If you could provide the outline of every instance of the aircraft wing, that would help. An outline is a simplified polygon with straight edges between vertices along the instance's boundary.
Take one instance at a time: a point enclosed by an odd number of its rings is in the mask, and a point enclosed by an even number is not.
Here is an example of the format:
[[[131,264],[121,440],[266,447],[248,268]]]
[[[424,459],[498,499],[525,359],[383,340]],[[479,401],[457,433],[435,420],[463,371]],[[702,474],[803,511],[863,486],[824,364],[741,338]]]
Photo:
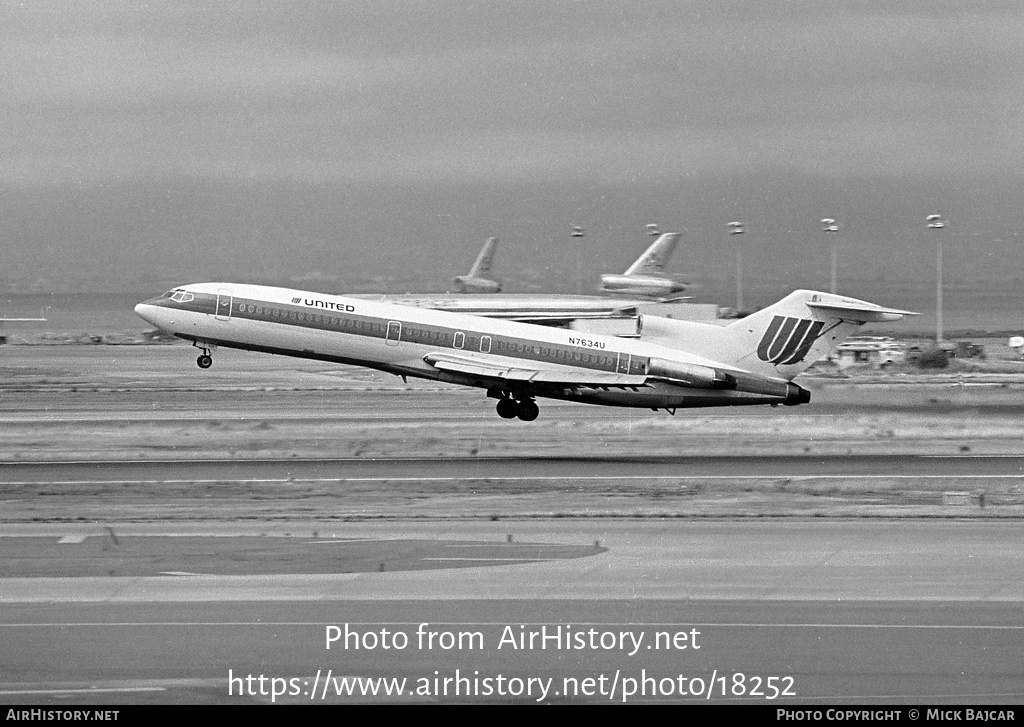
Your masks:
[[[624,307],[607,312],[599,311],[492,311],[469,312],[473,315],[477,315],[485,317],[511,321],[544,325],[568,324],[575,320],[626,319],[634,317],[636,308]]]
[[[444,311],[462,313],[503,320],[552,326],[565,325],[577,320],[594,320],[635,318],[637,309],[635,305],[613,305],[597,308],[567,306],[563,308],[554,308],[546,309],[539,307],[531,309],[528,305],[504,307],[500,301],[494,305],[487,305],[483,302],[479,303],[473,301],[462,304],[458,301],[451,304],[443,302],[422,306]]]
[[[478,316],[503,320],[548,325],[567,324],[579,319],[623,319],[636,317],[636,302],[615,300],[591,296],[574,296],[519,294],[470,294],[466,295],[452,294],[436,295],[432,294],[387,296],[376,294],[354,294],[349,297]]]
[[[549,386],[569,386],[593,388],[603,387],[614,388],[632,388],[646,385],[647,377],[607,372],[579,370],[573,371],[561,371],[532,368],[528,366],[519,367],[502,365],[489,360],[467,355],[458,355],[435,353],[424,356],[423,360],[437,369],[474,376],[498,379],[509,382],[539,384]]]

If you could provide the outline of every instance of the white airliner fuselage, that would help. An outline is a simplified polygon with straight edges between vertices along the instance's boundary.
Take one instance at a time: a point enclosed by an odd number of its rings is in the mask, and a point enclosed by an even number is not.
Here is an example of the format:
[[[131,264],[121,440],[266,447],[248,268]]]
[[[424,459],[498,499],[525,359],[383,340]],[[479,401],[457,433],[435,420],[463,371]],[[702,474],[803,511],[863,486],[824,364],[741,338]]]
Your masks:
[[[795,405],[809,401],[809,393],[790,380],[867,320],[895,320],[907,313],[844,297],[799,290],[776,305],[727,326],[643,317],[641,340],[595,335],[581,336],[573,331],[360,299],[272,287],[225,283],[202,283],[183,286],[136,306],[135,311],[148,322],[203,349],[197,361],[202,369],[212,365],[211,349],[222,346],[362,366],[397,374],[484,388],[498,401],[498,413],[506,418],[536,419],[535,396],[599,404],[673,410],[680,407],[773,404]]]

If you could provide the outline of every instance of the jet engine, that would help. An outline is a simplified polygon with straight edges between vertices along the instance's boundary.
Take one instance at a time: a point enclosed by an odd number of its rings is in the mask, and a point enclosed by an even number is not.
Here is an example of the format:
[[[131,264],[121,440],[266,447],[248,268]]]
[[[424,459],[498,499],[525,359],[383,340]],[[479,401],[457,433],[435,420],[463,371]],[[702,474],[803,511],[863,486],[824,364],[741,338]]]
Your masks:
[[[730,374],[722,372],[710,367],[652,358],[649,363],[647,375],[668,380],[672,382],[679,382],[689,386],[700,388],[727,389],[735,389],[737,385],[735,377]]]
[[[468,276],[456,276],[454,280],[454,292],[463,293],[498,293],[501,289],[501,285],[499,282],[483,278]]]
[[[606,274],[601,276],[601,284],[600,289],[604,292],[649,297],[655,299],[667,297],[686,290],[687,284],[664,277],[614,274]]]

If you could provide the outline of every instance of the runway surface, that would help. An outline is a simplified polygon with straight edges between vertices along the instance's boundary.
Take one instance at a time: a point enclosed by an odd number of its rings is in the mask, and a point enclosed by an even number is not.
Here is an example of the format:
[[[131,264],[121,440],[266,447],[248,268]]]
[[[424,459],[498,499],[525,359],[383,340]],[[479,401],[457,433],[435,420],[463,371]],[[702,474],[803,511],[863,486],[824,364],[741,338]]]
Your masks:
[[[317,480],[332,481],[424,481],[476,479],[582,481],[608,479],[809,477],[846,478],[883,477],[943,478],[962,477],[989,478],[1024,478],[1024,456],[952,455],[919,456],[909,455],[859,455],[811,456],[766,454],[759,456],[620,457],[580,456],[517,458],[484,457],[436,460],[409,458],[314,459],[310,460],[148,461],[9,462],[0,464],[0,482],[12,485],[35,483],[126,482],[136,483]]]
[[[393,601],[382,607],[368,602],[229,604],[198,610],[190,603],[127,609],[121,606],[4,608],[0,630],[11,652],[9,673],[30,677],[44,667],[46,680],[0,684],[0,701],[60,704],[159,703],[474,703],[690,703],[799,705],[948,704],[1020,704],[1020,628],[1017,610],[996,605],[967,608],[951,603],[935,603],[907,618],[904,610],[882,603],[831,604],[782,602],[752,605],[740,602],[526,601],[482,600],[456,603]]]
[[[202,459],[198,460],[0,462],[0,511],[7,522],[75,521],[84,519],[97,522],[265,519],[292,522],[315,516],[328,520],[428,518],[442,520],[621,517],[644,518],[755,517],[946,517],[1015,518],[1024,515],[1024,457],[985,455],[820,455],[571,457],[375,458]]]
[[[1018,527],[1010,522],[882,522],[766,521],[737,523],[534,522],[464,523],[317,523],[252,538],[254,525],[121,525],[114,535],[94,526],[66,524],[10,526],[0,545],[7,553],[38,554],[37,573],[56,572],[86,555],[92,567],[125,568],[125,575],[12,577],[0,580],[0,646],[6,662],[0,699],[14,703],[237,703],[247,701],[537,701],[538,694],[427,693],[398,697],[337,696],[335,677],[457,678],[550,679],[549,688],[563,693],[572,679],[605,679],[604,692],[548,694],[544,701],[687,701],[698,697],[680,693],[680,678],[717,684],[712,703],[767,699],[729,691],[740,677],[748,690],[756,677],[781,689],[775,698],[797,704],[1013,704],[1021,699],[1024,582]],[[604,632],[641,640],[641,649],[551,641],[514,649],[508,639],[546,627],[544,634]],[[160,576],[145,574],[145,556],[161,552],[171,561],[175,552],[199,554],[188,570]],[[480,633],[478,644],[415,646],[419,623],[440,634]],[[228,676],[276,677],[296,694],[258,694]],[[479,558],[477,565],[423,569],[407,557],[418,548],[427,557]],[[378,553],[405,549],[379,570],[344,571],[376,546]],[[344,629],[362,634],[359,648],[325,648],[329,625]],[[623,693],[629,678],[640,684],[645,676],[657,679],[657,693]],[[384,631],[409,638],[407,648],[384,648]],[[333,686],[312,688],[319,669],[322,683],[330,669]],[[676,645],[652,648],[659,632]],[[161,534],[148,550],[133,545]],[[266,557],[285,548],[288,559]],[[699,638],[700,649],[681,647]]]
[[[664,413],[545,403],[537,423],[504,422],[479,391],[403,384],[392,376],[222,351],[212,371],[196,371],[193,352],[182,346],[5,351],[0,419],[0,703],[60,705],[303,703],[645,702],[798,705],[1016,705],[1024,698],[1024,542],[1019,528],[1024,466],[1019,410],[1024,394],[1021,383],[935,381],[932,385],[816,383],[809,407]]]

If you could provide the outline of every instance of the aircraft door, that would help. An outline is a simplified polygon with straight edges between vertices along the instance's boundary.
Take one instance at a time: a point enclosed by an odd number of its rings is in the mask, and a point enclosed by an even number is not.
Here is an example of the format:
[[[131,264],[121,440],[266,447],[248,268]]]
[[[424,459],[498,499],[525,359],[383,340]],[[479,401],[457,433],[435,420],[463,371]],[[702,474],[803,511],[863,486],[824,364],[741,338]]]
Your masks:
[[[398,345],[401,335],[401,322],[395,321],[389,321],[388,324],[386,334],[386,344],[389,345],[394,346]]]
[[[620,352],[618,356],[616,371],[618,373],[628,374],[631,360],[631,354],[624,354]]]
[[[227,289],[218,289],[217,294],[217,298],[215,319],[225,321],[230,320],[233,302],[233,295],[231,290]]]

